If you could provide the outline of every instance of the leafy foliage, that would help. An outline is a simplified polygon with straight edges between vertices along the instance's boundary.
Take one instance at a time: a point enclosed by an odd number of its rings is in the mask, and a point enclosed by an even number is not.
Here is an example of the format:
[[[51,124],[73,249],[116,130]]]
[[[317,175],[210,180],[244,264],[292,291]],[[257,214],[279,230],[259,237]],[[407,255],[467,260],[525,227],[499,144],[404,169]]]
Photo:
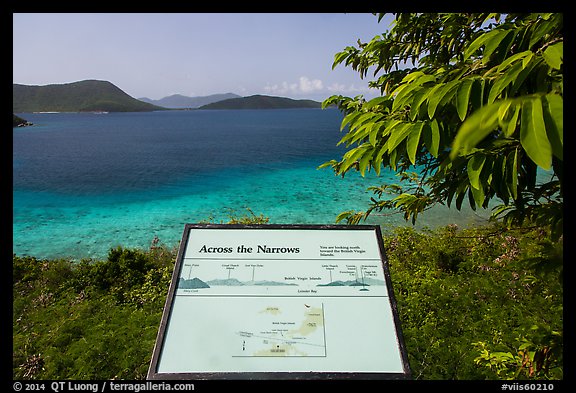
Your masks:
[[[411,228],[398,228],[384,238],[389,260],[392,281],[411,368],[416,379],[562,379],[563,324],[561,243],[553,242],[540,230],[521,228],[512,232],[498,225],[462,230],[453,225],[420,234]],[[529,262],[537,254],[539,263]]]
[[[437,203],[460,206],[466,198],[472,208],[487,208],[493,198],[500,200],[504,205],[494,213],[511,223],[520,224],[527,219],[552,227],[556,238],[562,234],[563,174],[563,14],[479,14],[407,13],[396,15],[395,24],[391,30],[367,43],[358,42],[358,47],[350,46],[335,55],[333,68],[340,64],[350,66],[365,78],[371,69],[375,78],[368,85],[381,91],[381,96],[367,101],[362,97],[333,96],[324,101],[323,106],[336,105],[345,113],[341,127],[348,130],[340,142],[349,148],[342,158],[324,163],[342,176],[353,168],[363,174],[372,169],[378,175],[383,167],[403,173],[414,167],[420,168],[420,186],[413,192],[401,192],[389,202],[380,203],[373,198],[371,209],[364,213],[347,212],[338,218],[354,222],[367,217],[371,211],[390,207],[404,211],[406,219],[416,219],[418,213]],[[543,184],[536,184],[538,167],[552,173],[551,179]]]
[[[174,266],[178,249],[167,247],[155,236],[148,250],[132,249],[117,247],[110,250],[106,260],[85,260],[74,262],[65,259],[43,260],[32,257],[13,256],[13,378],[19,379],[144,379],[147,372]],[[230,213],[230,223],[254,224],[267,222],[268,218],[258,215],[247,209],[250,215],[240,216]]]
[[[263,214],[257,215],[250,208],[246,207],[245,209],[247,213],[240,215],[233,209],[228,209],[227,215],[228,219],[227,224],[241,224],[245,225],[254,224],[265,224],[269,222],[269,218],[264,216]],[[206,219],[200,222],[203,223],[210,223],[215,221],[214,217],[212,215]]]
[[[143,379],[146,374],[173,268],[176,251],[163,245],[154,244],[148,251],[126,249],[119,247],[111,250],[106,261],[83,260],[79,263],[63,260],[41,260],[31,257],[13,257],[14,280],[13,343],[13,378],[38,379]]]
[[[450,226],[431,231],[417,232],[410,228],[398,228],[384,237],[395,296],[413,375],[418,379],[481,379],[524,378],[553,379],[562,378],[562,243],[550,240],[549,234],[537,229],[521,228],[513,232],[499,225],[463,230]],[[13,378],[18,379],[144,379],[147,372],[176,256],[176,250],[168,248],[155,239],[149,250],[113,248],[105,261],[86,260],[76,263],[65,260],[41,260],[31,257],[13,256]]]

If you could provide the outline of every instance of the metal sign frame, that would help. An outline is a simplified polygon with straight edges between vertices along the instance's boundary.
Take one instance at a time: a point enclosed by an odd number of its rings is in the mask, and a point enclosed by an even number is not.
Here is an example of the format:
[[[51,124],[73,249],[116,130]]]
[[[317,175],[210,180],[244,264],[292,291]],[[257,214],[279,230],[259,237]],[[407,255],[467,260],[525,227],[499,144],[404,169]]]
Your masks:
[[[389,270],[380,227],[376,225],[277,225],[262,224],[248,225],[224,224],[186,224],[180,245],[153,352],[147,377],[150,380],[327,380],[331,379],[352,380],[411,379],[411,373],[397,310],[397,306],[392,287]],[[192,232],[198,230],[238,231],[261,231],[283,231],[287,230],[298,235],[297,231],[301,232],[303,236],[310,231],[337,231],[341,234],[353,231],[372,231],[376,237],[378,245],[376,254],[382,268],[393,324],[398,353],[395,354],[401,367],[393,372],[383,371],[333,371],[327,370],[315,371],[280,371],[272,369],[263,371],[229,371],[193,370],[173,372],[168,372],[160,370],[162,354],[166,347],[168,333],[173,315],[175,300],[184,265],[184,261],[190,241]],[[192,355],[202,357],[203,353],[196,353]],[[322,260],[331,261],[330,257]],[[287,265],[292,260],[286,260]],[[328,353],[325,346],[324,351]]]

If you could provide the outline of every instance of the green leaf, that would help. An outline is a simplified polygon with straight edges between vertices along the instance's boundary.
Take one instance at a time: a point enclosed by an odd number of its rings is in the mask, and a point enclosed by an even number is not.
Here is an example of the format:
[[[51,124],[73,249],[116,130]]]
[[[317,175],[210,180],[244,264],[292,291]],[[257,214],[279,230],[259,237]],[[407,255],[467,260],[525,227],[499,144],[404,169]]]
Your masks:
[[[373,108],[375,106],[383,104],[389,101],[391,97],[387,96],[380,96],[382,97],[377,97],[370,100],[366,102],[363,106],[364,109],[369,110]]]
[[[410,73],[403,78],[402,79],[402,83],[407,82],[411,82],[415,79],[421,78],[421,77],[425,75],[423,71],[415,71]]]
[[[415,89],[420,87],[415,83],[410,83],[412,84],[402,85],[391,94],[395,94],[399,90],[400,90],[395,97],[392,106],[392,111],[396,111],[400,108],[403,108],[407,103],[408,98],[412,95]]]
[[[440,106],[443,106],[452,101],[452,99],[457,92],[459,86],[461,82],[460,80],[454,80],[452,81],[447,83],[441,91],[442,97],[439,103]]]
[[[515,82],[517,77],[523,69],[522,65],[523,64],[519,62],[512,66],[509,70],[496,80],[490,90],[488,98],[488,103],[493,103],[499,95],[510,83]]]
[[[542,53],[545,60],[548,65],[552,68],[556,69],[560,69],[563,63],[563,42],[558,42],[558,43],[548,46],[544,52]]]
[[[513,199],[516,200],[518,196],[517,192],[518,176],[518,149],[515,149],[514,152],[511,152],[508,157],[508,163],[507,167],[510,174],[510,178],[507,184]]]
[[[334,167],[338,162],[335,160],[330,160],[318,166],[317,169],[321,169],[331,166],[329,167]]]
[[[398,124],[391,133],[388,143],[388,150],[390,153],[407,137],[411,130],[412,125],[413,124],[409,123]]]
[[[438,123],[436,119],[435,119],[429,124],[430,132],[429,134],[430,138],[425,140],[426,146],[431,154],[436,158],[438,157],[439,148],[440,140],[440,132]]]
[[[532,51],[528,51],[529,53],[523,58],[522,63],[522,67],[525,68],[527,67],[532,60],[534,56],[534,54]]]
[[[398,150],[394,149],[393,151],[389,153],[389,164],[393,170],[394,171],[398,170],[397,169],[396,162],[397,164],[397,154]]]
[[[384,137],[388,135],[392,132],[394,128],[403,123],[401,120],[396,119],[391,121],[387,124],[382,136]]]
[[[533,76],[533,70],[537,65],[543,63],[540,61],[532,61],[527,64],[522,63],[523,67],[522,71],[517,75],[513,83],[510,91],[510,95],[514,95],[525,86],[524,83],[528,77],[532,74]],[[542,68],[544,67],[539,67]]]
[[[492,173],[492,181],[493,187],[496,191],[496,195],[505,203],[503,204],[508,204],[510,196],[508,189],[508,185],[506,181],[506,166],[505,164],[506,160],[506,156],[500,154],[496,159],[493,166]]]
[[[436,108],[443,96],[442,93],[442,87],[446,84],[438,84],[431,89],[428,95],[428,108],[427,108],[429,119],[433,119]]]
[[[486,42],[493,38],[495,36],[502,34],[502,30],[495,29],[486,33],[479,35],[467,48],[464,53],[464,60],[467,60],[471,56],[482,46],[486,44]]]
[[[553,154],[561,160],[563,160],[563,100],[561,96],[554,94],[547,94],[543,99],[544,119],[546,126],[546,132],[552,148]]]
[[[472,90],[473,80],[471,79],[465,79],[458,88],[456,102],[457,111],[460,119],[462,122],[465,118],[467,113],[470,96],[471,88]]]
[[[367,123],[377,116],[383,116],[379,114],[374,112],[368,112],[362,114],[358,117],[357,118],[353,118],[350,122],[350,127],[349,125],[350,131],[357,129],[358,129],[363,125]]]
[[[362,119],[359,118],[357,122],[350,128],[349,134],[351,134],[351,138],[349,140],[348,145],[352,144],[358,141],[363,140],[376,128],[378,129],[382,123],[377,122],[383,117],[383,115],[371,112],[367,116]],[[359,127],[356,130],[355,127]]]
[[[530,38],[529,47],[531,48],[535,45],[545,36],[553,31],[555,27],[555,22],[551,23],[536,23],[532,25],[532,30]],[[548,20],[551,15],[546,16],[542,15],[537,15],[538,17],[542,17],[543,20]]]
[[[513,108],[514,111],[512,117],[508,121],[505,128],[503,129],[505,137],[511,137],[515,131],[516,130],[519,116],[521,105],[517,103],[514,103]]]
[[[474,201],[476,206],[481,207],[483,204],[485,200],[485,194],[483,188],[477,189],[473,187],[469,187],[469,196],[472,195]],[[475,210],[474,202],[473,204],[471,200],[470,204],[473,210]]]
[[[374,150],[372,149],[368,149],[366,150],[365,150],[359,162],[359,170],[361,174],[362,177],[364,177],[366,170],[368,166]]]
[[[419,113],[419,112],[421,105],[426,99],[430,90],[429,88],[424,87],[417,92],[416,92],[411,102],[410,117],[411,120],[415,120]]]
[[[344,154],[342,164],[339,170],[339,174],[346,173],[351,166],[363,155],[367,147],[368,146],[362,145],[350,150]]]
[[[409,159],[412,164],[415,164],[416,160],[416,155],[421,134],[425,123],[423,122],[417,122],[412,126],[411,131],[407,139],[406,148]]]
[[[510,100],[507,100],[502,103],[498,109],[498,123],[501,128],[504,128],[507,124],[508,120],[508,116],[509,110],[512,105],[514,101]]]
[[[340,131],[341,131],[345,128],[348,123],[353,122],[354,119],[362,114],[361,112],[355,112],[357,111],[350,113],[344,117],[341,123]]]
[[[420,90],[421,92],[421,85],[428,82],[433,82],[437,79],[431,75],[427,75],[420,71],[408,74],[403,80],[404,84],[400,85],[395,91],[390,94],[395,95],[394,101],[392,106],[392,110],[394,111],[405,106],[409,104],[409,99],[413,96],[417,95]]]
[[[467,167],[467,171],[471,186],[476,189],[481,189],[482,187],[480,180],[480,175],[486,159],[486,155],[476,154],[468,161]]]
[[[359,214],[352,210],[348,211],[345,211],[337,215],[336,220],[335,222],[338,223],[341,221],[345,220],[349,221],[352,217],[354,217],[358,215]],[[359,218],[358,221],[360,221]]]
[[[385,154],[387,154],[387,149],[388,139],[380,148],[376,154],[373,159],[373,166],[376,170],[376,172],[379,176],[380,170],[380,166],[384,160],[385,158]]]
[[[483,54],[483,58],[482,60],[483,64],[487,64],[489,61],[492,55],[500,46],[502,42],[506,43],[505,38],[509,35],[515,33],[511,30],[506,30],[496,29],[492,31],[498,32],[490,37],[486,42]]]
[[[372,166],[374,169],[377,176],[380,176],[382,162],[382,158],[381,154],[379,157],[378,153],[379,153],[378,151],[374,157],[373,155],[372,162]]]
[[[469,187],[468,185],[464,185],[463,187],[459,187],[457,191],[456,192],[457,195],[456,200],[456,206],[457,210],[461,210],[462,203],[466,195],[466,191],[470,188]]]
[[[376,139],[381,126],[381,123],[373,123],[369,134],[369,142],[372,146],[376,146]]]
[[[431,120],[435,113],[438,106],[442,106],[451,100],[458,87],[460,80],[453,80],[453,81],[441,85],[437,85],[441,87],[436,90],[436,86],[430,93],[429,99],[428,114]]]
[[[460,127],[454,140],[450,157],[453,159],[460,154],[466,154],[488,135],[495,130],[498,124],[498,109],[502,103],[501,101],[485,106],[477,110],[470,115],[466,119]]]
[[[334,70],[336,66],[342,62],[349,54],[347,51],[337,53],[334,57],[334,61],[332,66],[332,70]]]
[[[543,114],[541,99],[530,99],[523,102],[522,107],[520,131],[520,141],[527,155],[539,166],[546,170],[550,169],[552,162],[552,148],[548,139]]]
[[[485,85],[489,85],[486,79],[482,78],[476,78],[473,83],[472,90],[470,96],[471,112],[472,112],[484,106],[484,97]]]
[[[408,74],[403,78],[401,82],[403,83],[406,82],[410,82],[414,80],[415,79],[419,78],[424,75],[425,75],[424,72],[420,71],[415,71]]]
[[[501,72],[505,69],[511,64],[518,60],[528,58],[526,57],[531,58],[533,54],[533,52],[529,50],[528,50],[513,55],[508,58],[502,62],[502,63],[497,66],[497,72]],[[525,67],[525,65],[522,66]]]

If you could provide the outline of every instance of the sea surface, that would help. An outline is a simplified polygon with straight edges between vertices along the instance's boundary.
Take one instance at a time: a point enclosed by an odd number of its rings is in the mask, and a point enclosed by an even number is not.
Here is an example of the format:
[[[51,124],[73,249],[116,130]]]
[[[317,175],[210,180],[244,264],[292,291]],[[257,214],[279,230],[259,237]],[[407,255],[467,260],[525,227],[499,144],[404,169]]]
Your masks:
[[[329,159],[340,159],[346,148],[336,145],[343,135],[340,131],[341,113],[335,109],[288,109],[284,110],[205,110],[132,113],[18,113],[35,126],[13,129],[13,252],[18,255],[30,255],[42,258],[69,257],[76,259],[105,257],[111,248],[116,246],[148,248],[155,236],[168,246],[176,246],[181,238],[185,223],[208,222],[225,223],[233,216],[242,216],[251,213],[267,216],[274,224],[333,224],[337,215],[344,210],[365,210],[372,194],[365,189],[372,185],[399,182],[393,172],[383,172],[380,177],[350,173],[344,178],[335,175],[330,168],[316,169]],[[464,226],[485,222],[489,212],[479,214],[466,209],[461,212],[439,206],[419,216],[418,227],[432,227],[454,223]],[[384,232],[398,225],[408,225],[398,213],[372,216],[366,223],[382,225]]]

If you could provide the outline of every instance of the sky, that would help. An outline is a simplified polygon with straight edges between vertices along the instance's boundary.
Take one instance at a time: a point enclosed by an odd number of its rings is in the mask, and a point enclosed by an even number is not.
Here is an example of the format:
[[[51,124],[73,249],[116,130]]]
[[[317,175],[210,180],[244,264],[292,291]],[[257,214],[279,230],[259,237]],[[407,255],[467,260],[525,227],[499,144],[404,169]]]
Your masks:
[[[229,92],[244,96],[262,94],[301,99],[322,100],[334,94],[340,94],[352,97],[362,93],[367,99],[378,95],[376,90],[367,88],[370,75],[363,81],[357,72],[341,64],[332,70],[334,55],[348,46],[356,46],[358,38],[365,43],[390,28],[391,17],[386,16],[379,24],[375,15],[354,13],[214,13],[14,13],[13,18],[13,83],[32,85],[62,84],[88,79],[107,80],[135,98],[159,99],[171,95],[200,96]]]

